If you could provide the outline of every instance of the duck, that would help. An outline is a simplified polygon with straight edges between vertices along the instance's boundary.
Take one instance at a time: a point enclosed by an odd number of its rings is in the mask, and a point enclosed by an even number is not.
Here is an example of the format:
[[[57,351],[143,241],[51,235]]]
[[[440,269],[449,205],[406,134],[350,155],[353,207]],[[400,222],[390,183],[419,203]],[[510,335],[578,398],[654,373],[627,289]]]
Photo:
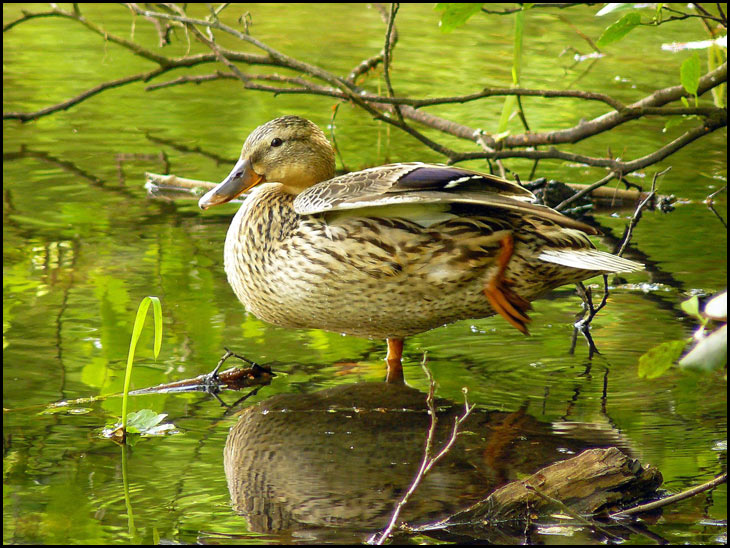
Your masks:
[[[248,193],[229,226],[224,245],[224,269],[233,292],[250,313],[268,323],[294,329],[320,329],[360,337],[384,339],[387,344],[385,381],[404,384],[402,359],[405,338],[463,319],[482,318],[498,314],[523,334],[528,334],[530,303],[552,289],[603,274],[642,270],[642,264],[596,249],[588,236],[600,234],[597,229],[535,202],[534,194],[519,184],[500,177],[454,166],[416,162],[392,163],[335,176],[335,151],[322,130],[314,123],[297,115],[284,115],[259,126],[245,139],[240,157],[228,176],[199,199],[199,207],[204,210]]]

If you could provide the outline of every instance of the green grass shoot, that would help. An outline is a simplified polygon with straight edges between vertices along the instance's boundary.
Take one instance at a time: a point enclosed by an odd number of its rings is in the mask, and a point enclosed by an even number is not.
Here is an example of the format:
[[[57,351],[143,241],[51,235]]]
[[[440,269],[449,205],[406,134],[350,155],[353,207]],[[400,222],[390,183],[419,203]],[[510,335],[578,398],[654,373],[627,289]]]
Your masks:
[[[140,336],[150,304],[153,304],[154,318],[155,325],[154,330],[155,335],[154,344],[154,356],[157,360],[161,346],[162,338],[162,323],[161,304],[158,297],[150,296],[146,296],[141,302],[138,309],[133,328],[128,355],[127,362],[124,385],[122,407],[122,431],[126,436],[128,416],[127,415],[129,390],[131,382],[131,377],[133,362],[136,346]]]

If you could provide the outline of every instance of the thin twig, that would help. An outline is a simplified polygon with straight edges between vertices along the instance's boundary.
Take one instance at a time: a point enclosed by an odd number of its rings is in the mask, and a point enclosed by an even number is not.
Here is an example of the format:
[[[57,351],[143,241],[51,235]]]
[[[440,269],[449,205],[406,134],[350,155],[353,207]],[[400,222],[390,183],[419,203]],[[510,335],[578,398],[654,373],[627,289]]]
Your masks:
[[[389,97],[394,98],[395,94],[391,83],[390,76],[391,50],[391,36],[393,29],[395,17],[399,9],[400,3],[391,3],[390,14],[388,20],[385,43],[383,50],[384,54],[383,59],[383,74]],[[396,102],[393,107],[400,122],[405,125],[405,122],[399,106]]]
[[[630,242],[632,236],[633,228],[637,225],[641,218],[643,210],[648,204],[653,202],[656,194],[656,185],[658,178],[671,170],[671,166],[662,171],[655,174],[653,178],[650,192],[642,202],[638,205],[627,226],[623,240],[617,255],[621,256]]]
[[[666,497],[660,500],[626,509],[612,514],[608,517],[615,519],[634,514],[650,511],[691,497],[697,494],[707,491],[727,482],[727,473],[724,473],[710,481],[698,486],[686,490],[680,493]]]
[[[577,282],[576,286],[578,293],[582,300],[583,309],[574,325],[574,328],[571,345],[570,354],[574,352],[577,339],[577,333],[580,332],[586,340],[589,346],[589,359],[593,358],[593,354],[600,354],[590,333],[590,325],[597,313],[607,304],[607,300],[609,296],[608,281],[607,275],[603,273],[603,284],[604,290],[601,302],[596,308],[593,304],[592,293],[591,288],[586,288],[582,282]]]
[[[136,82],[144,82],[162,73],[166,69],[158,68],[151,71],[136,74],[100,84],[89,89],[74,97],[62,102],[31,113],[19,112],[13,112],[3,113],[3,119],[15,119],[24,122],[37,119],[57,112],[66,110],[104,91]]]
[[[563,9],[573,7],[575,6],[575,3],[535,3],[530,5],[530,9],[541,8],[556,8]],[[482,7],[481,10],[484,13],[498,15],[508,15],[522,10],[525,8],[520,5],[520,7],[512,9],[505,9],[500,11],[490,10],[486,8]]]
[[[704,202],[707,206],[718,219],[722,224],[727,231],[727,223],[714,208],[714,199],[716,195],[722,192],[727,190],[727,184],[720,189],[708,195]]]
[[[590,194],[592,191],[605,185],[618,176],[613,171],[595,183],[592,184],[563,201],[554,208],[555,210],[560,211],[572,203],[586,195]]]
[[[419,486],[423,479],[438,461],[445,456],[456,442],[459,428],[468,417],[474,408],[474,405],[470,405],[467,398],[467,388],[462,388],[464,395],[464,413],[459,417],[455,418],[454,424],[450,438],[437,455],[432,456],[433,445],[436,433],[436,428],[438,420],[434,400],[435,382],[431,373],[427,366],[427,356],[425,352],[421,365],[429,380],[429,390],[426,401],[431,420],[424,451],[422,462],[416,475],[408,490],[397,503],[388,526],[380,535],[374,535],[368,541],[373,544],[382,545],[389,538],[395,528],[402,509]]]
[[[689,14],[673,8],[666,4],[662,5],[662,9],[668,11],[668,12],[677,14],[677,16],[671,16],[656,23],[658,25],[669,21],[682,20],[692,18],[699,18],[703,20],[711,21],[726,26],[728,22],[723,18],[715,17],[704,9],[700,4],[695,3],[691,5],[696,9],[702,13],[698,14]]]
[[[339,146],[338,146],[336,138],[336,116],[339,109],[340,103],[338,103],[333,106],[332,113],[330,124],[330,135],[332,140],[333,146],[341,165],[343,170],[349,171],[346,165]]]

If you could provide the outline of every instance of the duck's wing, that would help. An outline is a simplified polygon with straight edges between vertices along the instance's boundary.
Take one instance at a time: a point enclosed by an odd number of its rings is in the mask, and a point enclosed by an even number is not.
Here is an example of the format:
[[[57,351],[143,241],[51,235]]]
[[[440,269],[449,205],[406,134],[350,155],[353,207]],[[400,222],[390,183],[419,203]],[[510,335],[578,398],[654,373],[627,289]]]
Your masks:
[[[495,176],[450,166],[413,162],[385,165],[350,173],[316,184],[299,194],[295,202],[295,210],[301,214],[310,214],[339,209],[351,209],[363,206],[362,201],[382,200],[380,205],[403,194],[415,194],[426,191],[439,191],[452,192],[478,188],[518,199],[534,200],[534,194],[517,184]]]
[[[465,204],[507,210],[548,219],[563,227],[577,229],[589,234],[600,234],[592,227],[569,218],[547,207],[530,203],[536,198],[530,191],[513,182],[491,175],[451,166],[417,163],[402,163],[381,166],[351,173],[318,183],[299,194],[294,202],[294,210],[302,215],[369,208],[378,208],[379,214],[387,207],[392,208],[409,204],[420,205],[420,209],[428,217],[428,209],[441,209],[449,204]],[[396,214],[403,214],[405,208],[399,207]],[[364,210],[353,213],[358,215],[367,214]]]

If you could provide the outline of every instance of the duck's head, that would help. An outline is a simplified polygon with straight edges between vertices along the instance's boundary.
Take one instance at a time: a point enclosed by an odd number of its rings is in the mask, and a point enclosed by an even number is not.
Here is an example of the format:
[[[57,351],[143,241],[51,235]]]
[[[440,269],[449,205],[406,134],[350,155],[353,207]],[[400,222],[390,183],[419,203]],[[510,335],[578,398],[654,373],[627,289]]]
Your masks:
[[[296,116],[282,116],[256,128],[248,137],[243,146],[240,158],[228,176],[218,185],[203,196],[198,202],[202,210],[229,201],[253,187],[264,182],[272,182],[281,183],[283,191],[295,195],[316,183],[333,177],[335,166],[334,150],[322,131],[310,121]]]

